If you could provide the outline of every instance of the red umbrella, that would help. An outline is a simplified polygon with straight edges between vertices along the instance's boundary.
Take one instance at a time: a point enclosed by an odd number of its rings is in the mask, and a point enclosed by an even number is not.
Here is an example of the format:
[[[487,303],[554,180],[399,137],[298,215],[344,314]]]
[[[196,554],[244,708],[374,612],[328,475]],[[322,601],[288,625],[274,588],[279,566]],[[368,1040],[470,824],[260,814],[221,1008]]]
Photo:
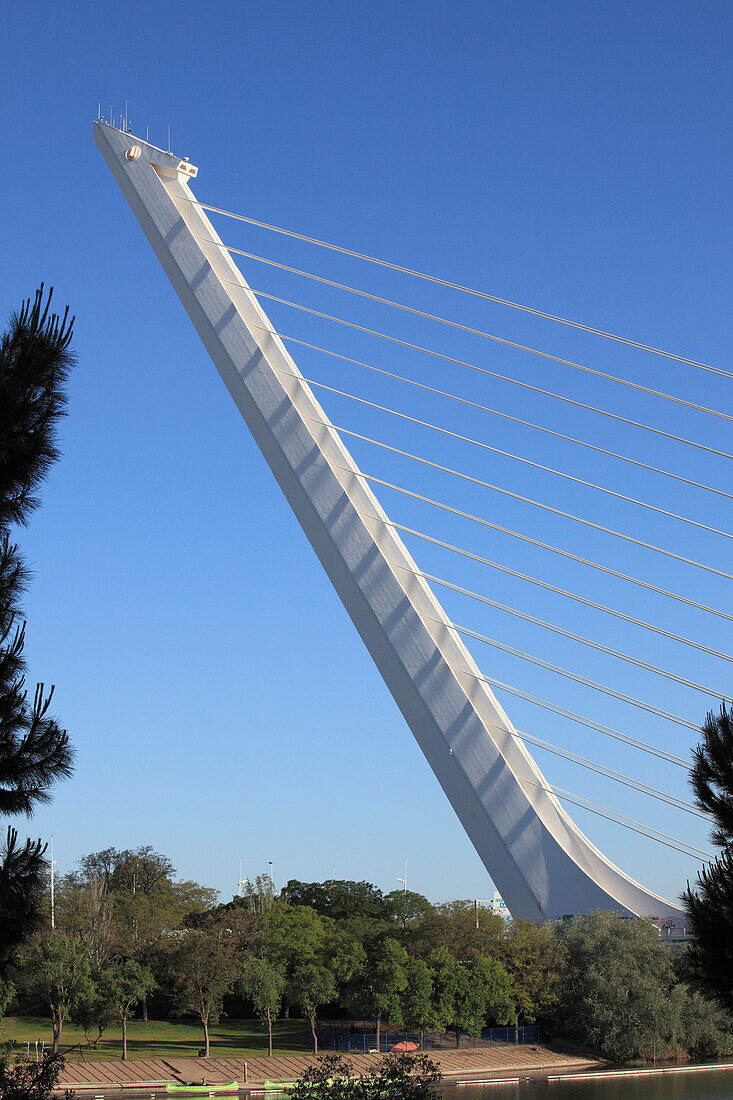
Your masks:
[[[417,1043],[409,1041],[402,1041],[391,1048],[391,1052],[413,1052],[419,1050],[419,1046]]]

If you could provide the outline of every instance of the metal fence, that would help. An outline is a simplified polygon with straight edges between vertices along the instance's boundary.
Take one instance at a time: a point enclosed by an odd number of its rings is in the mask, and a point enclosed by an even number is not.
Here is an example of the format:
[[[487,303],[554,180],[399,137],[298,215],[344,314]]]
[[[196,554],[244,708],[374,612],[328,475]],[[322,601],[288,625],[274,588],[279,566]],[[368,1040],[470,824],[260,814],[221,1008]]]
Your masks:
[[[468,1049],[497,1045],[536,1044],[540,1042],[540,1026],[533,1025],[484,1028],[479,1037],[431,1032],[421,1032],[399,1031],[389,1027],[380,1030],[378,1043],[376,1030],[329,1026],[316,1029],[319,1050],[349,1053],[385,1053],[395,1049],[419,1050],[424,1051]],[[306,1044],[312,1041],[311,1034],[306,1032]]]

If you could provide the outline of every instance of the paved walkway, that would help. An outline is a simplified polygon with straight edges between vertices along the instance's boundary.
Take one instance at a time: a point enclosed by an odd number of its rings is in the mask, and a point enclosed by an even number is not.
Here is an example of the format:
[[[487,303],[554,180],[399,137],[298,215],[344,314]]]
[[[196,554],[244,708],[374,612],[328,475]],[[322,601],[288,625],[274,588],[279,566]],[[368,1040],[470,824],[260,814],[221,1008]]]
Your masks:
[[[76,1060],[67,1062],[59,1083],[59,1089],[89,1089],[99,1091],[123,1088],[162,1090],[168,1082],[178,1084],[221,1084],[236,1081],[243,1086],[243,1061],[231,1058],[171,1058],[104,1062]],[[499,1076],[508,1071],[549,1071],[575,1069],[594,1064],[585,1058],[554,1052],[543,1047],[495,1045],[484,1049],[429,1052],[431,1059],[438,1064],[445,1078],[469,1077],[484,1073]],[[266,1080],[291,1081],[298,1079],[305,1067],[315,1061],[314,1056],[265,1056],[247,1060],[247,1085],[255,1087]],[[383,1056],[375,1054],[345,1054],[358,1074],[369,1075]]]

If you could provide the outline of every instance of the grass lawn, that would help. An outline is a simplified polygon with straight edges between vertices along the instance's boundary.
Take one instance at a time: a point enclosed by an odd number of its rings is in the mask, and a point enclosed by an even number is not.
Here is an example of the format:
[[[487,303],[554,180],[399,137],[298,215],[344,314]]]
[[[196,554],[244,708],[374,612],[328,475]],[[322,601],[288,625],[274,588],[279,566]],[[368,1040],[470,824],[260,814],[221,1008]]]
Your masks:
[[[128,1022],[127,1033],[128,1058],[195,1057],[203,1046],[203,1030],[200,1024],[192,1021],[150,1021],[146,1024],[138,1020]],[[243,1058],[267,1055],[267,1033],[257,1020],[228,1020],[210,1026],[211,1057]],[[121,1027],[112,1025],[103,1034],[97,1050],[88,1049],[81,1030],[67,1022],[62,1030],[60,1050],[72,1058],[80,1057],[79,1044],[83,1047],[85,1059],[112,1060],[121,1058]],[[52,1034],[50,1019],[41,1017],[8,1017],[0,1019],[0,1040],[14,1040],[17,1049],[25,1050],[25,1043],[30,1040],[32,1053],[34,1040],[45,1040],[51,1046]],[[310,1049],[306,1044],[306,1023],[283,1021],[273,1025],[273,1055],[301,1054]]]

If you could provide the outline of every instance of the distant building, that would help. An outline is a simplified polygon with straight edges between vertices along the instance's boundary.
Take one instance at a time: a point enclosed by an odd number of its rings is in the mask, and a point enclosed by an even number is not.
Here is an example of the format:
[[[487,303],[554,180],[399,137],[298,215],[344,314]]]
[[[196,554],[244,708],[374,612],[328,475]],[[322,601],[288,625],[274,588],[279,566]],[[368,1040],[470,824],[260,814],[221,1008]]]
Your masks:
[[[692,932],[688,928],[686,919],[665,918],[655,917],[653,916],[649,918],[651,922],[658,930],[663,941],[670,947],[682,946],[694,939]]]
[[[510,919],[511,915],[504,901],[498,892],[495,889],[491,903],[491,912],[506,919]]]

